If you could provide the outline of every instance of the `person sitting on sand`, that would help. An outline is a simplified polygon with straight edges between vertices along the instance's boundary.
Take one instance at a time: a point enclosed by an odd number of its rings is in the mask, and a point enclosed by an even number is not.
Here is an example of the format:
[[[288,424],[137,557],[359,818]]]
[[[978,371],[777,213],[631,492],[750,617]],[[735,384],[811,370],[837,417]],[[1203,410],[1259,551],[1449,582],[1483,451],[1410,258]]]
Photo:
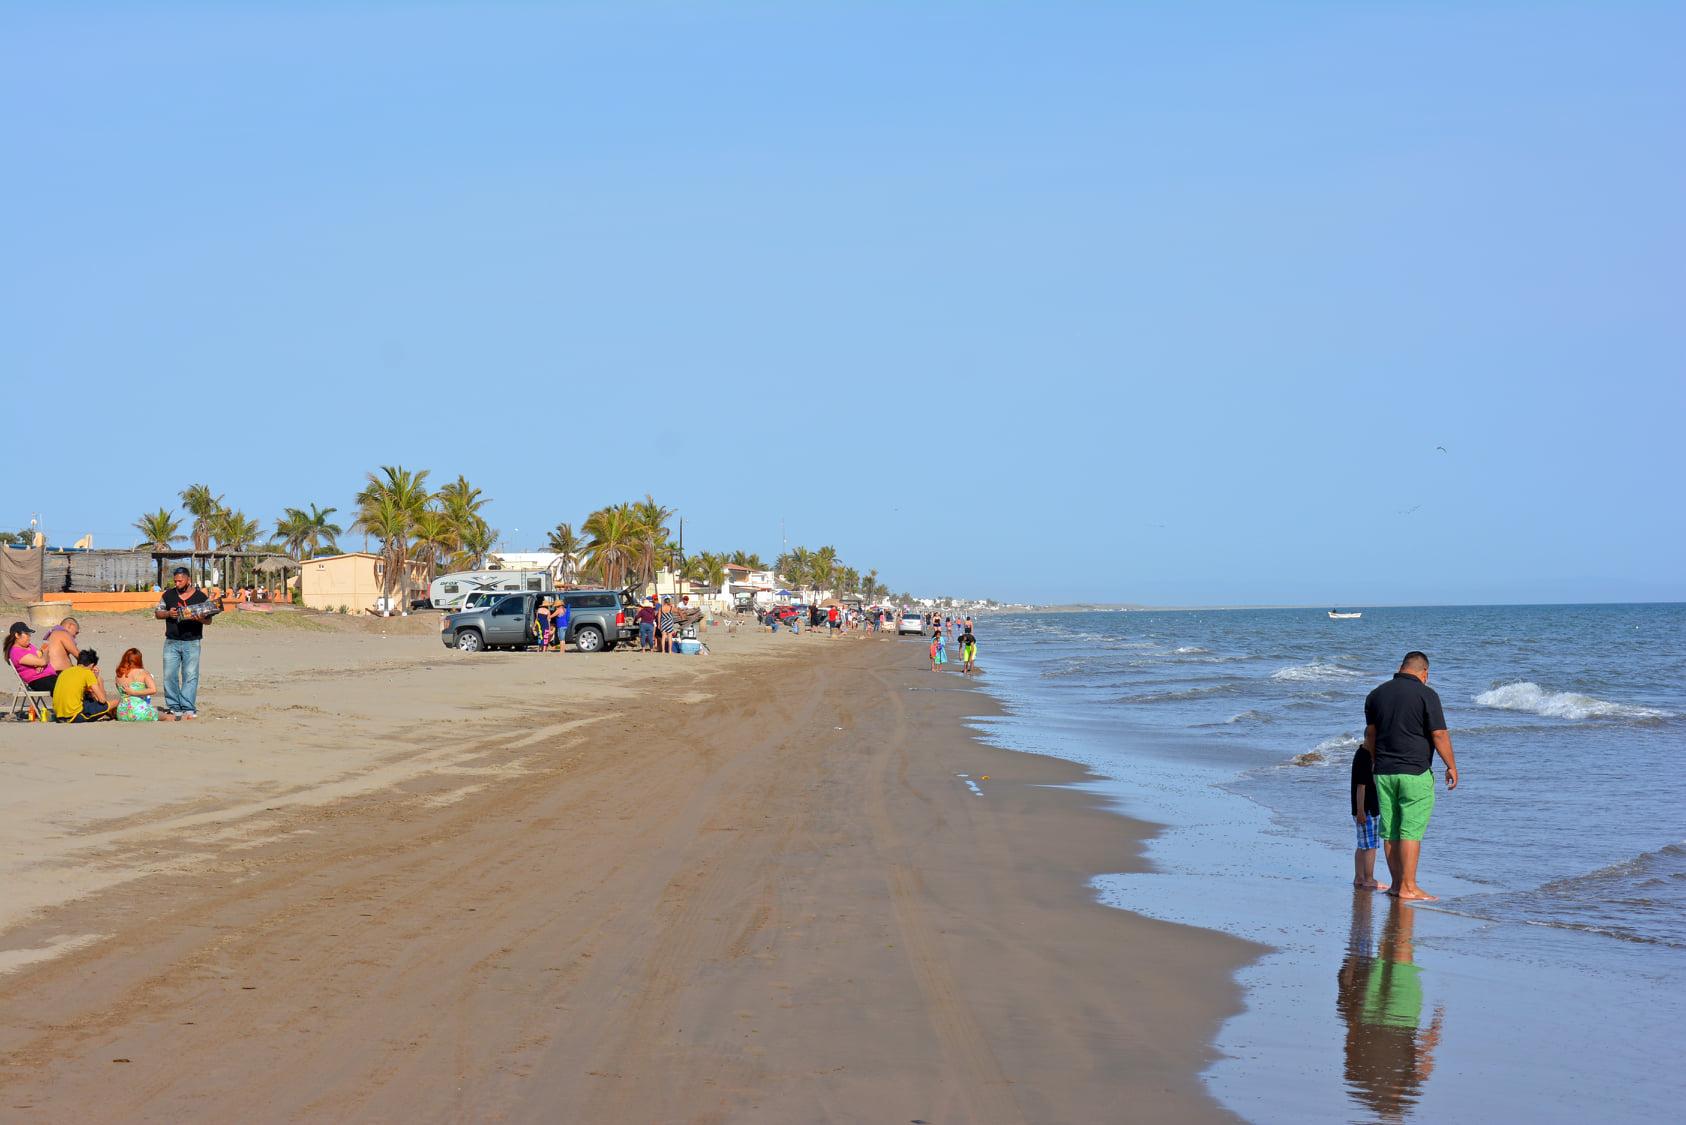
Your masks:
[[[94,649],[86,649],[79,654],[76,666],[59,673],[53,695],[55,716],[59,722],[84,722],[114,719],[115,715],[113,702],[107,699],[97,668],[98,656]]]
[[[76,665],[80,650],[78,642],[80,624],[72,617],[66,617],[56,626],[49,629],[42,639],[42,647],[54,672],[61,673]]]
[[[32,642],[33,631],[23,620],[13,623],[4,640],[4,654],[16,671],[20,679],[28,690],[51,693],[55,685],[57,674],[51,667],[44,651]]]
[[[144,667],[140,649],[131,647],[121,657],[115,674],[114,685],[120,697],[115,714],[119,721],[153,722],[160,719],[152,698],[161,692],[151,674]]]

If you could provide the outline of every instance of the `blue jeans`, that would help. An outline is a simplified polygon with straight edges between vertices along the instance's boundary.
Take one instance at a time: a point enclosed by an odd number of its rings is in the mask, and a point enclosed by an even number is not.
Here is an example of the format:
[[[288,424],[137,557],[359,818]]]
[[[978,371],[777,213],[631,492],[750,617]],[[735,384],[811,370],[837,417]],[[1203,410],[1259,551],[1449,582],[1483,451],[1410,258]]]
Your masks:
[[[649,648],[653,646],[655,638],[655,627],[653,623],[641,622],[639,626],[639,642],[641,648]]]
[[[201,640],[165,639],[163,655],[163,690],[167,709],[175,714],[196,712],[196,698],[199,673]]]

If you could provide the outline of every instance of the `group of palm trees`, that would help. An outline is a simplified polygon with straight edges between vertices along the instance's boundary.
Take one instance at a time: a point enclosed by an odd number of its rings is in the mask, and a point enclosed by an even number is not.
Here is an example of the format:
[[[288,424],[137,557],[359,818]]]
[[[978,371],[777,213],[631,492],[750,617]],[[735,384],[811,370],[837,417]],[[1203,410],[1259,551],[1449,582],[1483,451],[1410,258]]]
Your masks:
[[[647,494],[643,500],[607,506],[589,514],[576,532],[571,523],[560,523],[548,536],[547,549],[562,556],[563,579],[587,579],[611,588],[652,583],[664,570],[676,581],[703,583],[721,589],[729,579],[728,566],[735,565],[754,571],[775,570],[785,583],[815,596],[853,594],[871,601],[890,596],[890,587],[879,582],[876,569],[863,573],[842,563],[835,548],[828,545],[812,552],[800,546],[781,555],[770,569],[757,554],[740,550],[728,553],[702,552],[687,556],[672,534],[671,522],[676,513]]]
[[[843,563],[834,547],[828,545],[812,551],[800,546],[789,550],[779,556],[774,568],[787,584],[820,595],[827,593],[856,595],[871,603],[881,601],[891,594],[890,588],[879,581],[876,568],[864,573]],[[904,594],[902,600],[912,600]]]
[[[368,483],[356,497],[357,513],[352,528],[380,541],[387,594],[402,580],[406,562],[424,561],[432,571],[442,563],[478,567],[497,540],[498,530],[489,526],[479,510],[489,501],[462,476],[433,493],[426,488],[429,471],[412,472],[399,466],[368,474]],[[340,551],[337,539],[346,530],[331,520],[338,508],[287,508],[266,536],[264,524],[229,506],[205,484],[193,484],[178,494],[191,526],[183,535],[184,518],[166,508],[144,515],[132,525],[153,551],[167,551],[189,538],[194,552],[243,552],[260,545],[284,553],[296,561]]]
[[[704,553],[687,558],[679,540],[674,537],[672,522],[676,512],[647,494],[643,500],[606,506],[588,514],[577,533],[569,522],[560,523],[548,536],[547,548],[562,557],[561,567],[563,580],[591,580],[610,588],[652,583],[664,569],[675,578],[723,585],[727,557]]]
[[[641,501],[606,506],[588,514],[577,533],[571,523],[559,523],[548,537],[547,548],[561,556],[561,580],[594,582],[610,588],[650,584],[664,571],[676,579],[724,588],[731,564],[753,570],[775,570],[786,584],[814,594],[853,594],[876,601],[891,594],[874,570],[863,572],[843,564],[834,547],[789,549],[769,569],[754,552],[685,554],[673,531],[675,512],[647,494]],[[462,476],[435,491],[428,489],[429,471],[382,465],[357,495],[353,529],[378,541],[385,596],[400,590],[407,599],[413,570],[431,577],[444,571],[479,569],[500,535],[481,514],[489,499]],[[228,506],[204,484],[195,484],[179,493],[182,508],[193,519],[187,536],[182,535],[183,520],[166,508],[142,516],[133,525],[154,551],[166,551],[190,536],[194,551],[247,551],[260,542],[298,561],[340,551],[337,540],[346,530],[330,520],[338,508],[286,508],[266,538],[263,524]]]

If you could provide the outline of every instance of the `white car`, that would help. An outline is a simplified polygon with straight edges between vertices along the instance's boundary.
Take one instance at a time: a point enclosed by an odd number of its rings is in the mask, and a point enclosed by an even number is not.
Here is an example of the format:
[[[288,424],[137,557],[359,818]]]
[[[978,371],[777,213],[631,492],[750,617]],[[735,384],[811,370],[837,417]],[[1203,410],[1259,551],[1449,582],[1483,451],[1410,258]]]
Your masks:
[[[916,635],[923,635],[925,631],[925,624],[923,616],[919,613],[905,612],[898,617],[896,631],[898,636],[911,634]]]

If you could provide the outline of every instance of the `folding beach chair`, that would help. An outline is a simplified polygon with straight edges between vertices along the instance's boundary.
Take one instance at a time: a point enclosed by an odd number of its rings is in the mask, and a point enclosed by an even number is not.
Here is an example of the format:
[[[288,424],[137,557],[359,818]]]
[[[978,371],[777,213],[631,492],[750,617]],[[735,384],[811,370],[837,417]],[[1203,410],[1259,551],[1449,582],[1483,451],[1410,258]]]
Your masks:
[[[18,688],[13,692],[7,714],[28,721],[49,721],[52,717],[52,695],[48,692],[31,690],[22,680],[14,667],[14,681]]]

